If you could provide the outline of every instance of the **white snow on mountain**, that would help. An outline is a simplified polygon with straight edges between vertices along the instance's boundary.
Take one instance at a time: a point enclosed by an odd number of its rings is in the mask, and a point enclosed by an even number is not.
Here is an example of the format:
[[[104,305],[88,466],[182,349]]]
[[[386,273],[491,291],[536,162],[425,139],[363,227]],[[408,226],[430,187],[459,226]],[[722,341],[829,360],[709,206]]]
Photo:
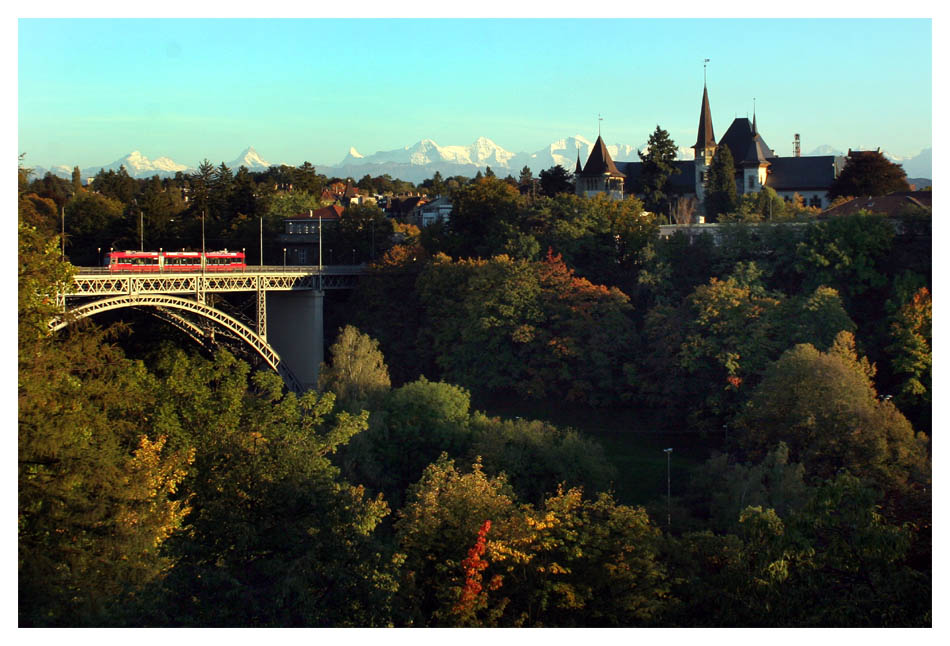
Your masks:
[[[423,166],[434,163],[446,163],[477,166],[492,165],[508,169],[509,161],[516,156],[485,137],[479,137],[475,142],[466,146],[457,145],[441,146],[431,139],[424,139],[410,146],[398,149],[377,152],[368,156],[362,156],[353,146],[338,166],[341,167],[370,164],[409,164],[413,166]]]
[[[530,155],[529,167],[536,172],[558,165],[570,171],[574,170],[579,154],[582,166],[586,161],[593,144],[579,134],[553,142],[545,148]]]
[[[272,164],[263,159],[252,146],[248,146],[245,150],[241,152],[237,158],[226,164],[232,171],[236,170],[242,166],[246,167],[249,171],[260,171],[268,169]]]
[[[100,169],[107,171],[111,170],[117,171],[124,166],[128,174],[133,177],[149,177],[156,174],[163,175],[172,175],[179,171],[187,171],[189,167],[177,163],[169,158],[164,156],[151,160],[139,151],[136,150],[108,165],[91,167],[81,170],[81,176],[85,178],[96,175]]]
[[[506,150],[487,137],[480,137],[471,144],[441,146],[431,139],[423,139],[412,145],[397,149],[377,152],[365,157],[352,146],[340,164],[318,167],[317,171],[330,175],[342,172],[353,176],[387,174],[410,181],[420,181],[429,177],[437,170],[444,175],[460,174],[470,176],[489,165],[500,176],[508,174],[516,176],[525,165],[535,174],[559,164],[572,173],[579,155],[583,167],[594,144],[578,134],[560,139],[533,153],[514,153]],[[117,171],[122,165],[132,177],[145,178],[157,175],[164,177],[172,176],[177,172],[192,173],[195,169],[163,156],[151,159],[136,150],[108,165],[90,167],[80,170],[83,180],[96,175],[101,169]],[[882,151],[892,162],[901,164],[909,178],[932,178],[932,148],[926,148],[913,157],[899,157]],[[273,165],[262,158],[253,147],[249,146],[227,165],[234,171],[242,165],[252,171],[262,171]],[[615,162],[639,161],[638,151],[648,151],[647,143],[637,146],[610,143],[607,148]],[[58,165],[48,169],[35,167],[33,177],[42,177],[48,172],[67,179],[71,178],[72,166]],[[847,154],[831,146],[821,145],[809,152],[808,156]],[[679,146],[676,158],[690,161],[694,156],[691,147]]]
[[[847,154],[840,151],[829,145],[821,145],[809,152],[806,156],[826,156],[830,155],[835,156],[843,156]]]

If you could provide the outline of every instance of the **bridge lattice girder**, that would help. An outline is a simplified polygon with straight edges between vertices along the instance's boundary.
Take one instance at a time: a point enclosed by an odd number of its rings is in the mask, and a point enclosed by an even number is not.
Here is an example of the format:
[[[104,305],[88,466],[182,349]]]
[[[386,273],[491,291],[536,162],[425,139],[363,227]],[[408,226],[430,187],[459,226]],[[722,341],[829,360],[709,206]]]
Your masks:
[[[256,351],[272,369],[278,373],[289,387],[296,392],[301,392],[302,388],[294,375],[282,361],[277,353],[265,340],[252,330],[226,313],[200,302],[167,294],[153,293],[132,293],[100,299],[69,310],[49,323],[52,332],[63,328],[71,322],[107,311],[130,307],[153,307],[162,309],[183,310],[203,317],[231,332]],[[199,330],[194,326],[190,326],[196,334]],[[178,316],[180,324],[185,321]]]

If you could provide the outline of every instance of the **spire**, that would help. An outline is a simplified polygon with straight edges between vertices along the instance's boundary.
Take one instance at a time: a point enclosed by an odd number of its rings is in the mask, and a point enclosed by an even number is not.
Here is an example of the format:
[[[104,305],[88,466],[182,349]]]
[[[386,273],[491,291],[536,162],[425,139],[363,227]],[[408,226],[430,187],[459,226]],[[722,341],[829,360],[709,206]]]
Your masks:
[[[753,98],[753,122],[752,124],[753,136],[757,135],[757,128],[755,110],[755,98]]]
[[[693,147],[697,156],[707,148],[716,146],[707,88],[704,83],[704,89],[696,143]]]
[[[625,175],[618,170],[610,155],[604,142],[600,136],[598,136],[582,174],[586,176],[597,176],[608,174],[617,177],[625,177]]]
[[[582,173],[582,169],[579,152],[579,148],[578,146],[577,153],[577,160],[575,170],[575,175],[579,175]]]

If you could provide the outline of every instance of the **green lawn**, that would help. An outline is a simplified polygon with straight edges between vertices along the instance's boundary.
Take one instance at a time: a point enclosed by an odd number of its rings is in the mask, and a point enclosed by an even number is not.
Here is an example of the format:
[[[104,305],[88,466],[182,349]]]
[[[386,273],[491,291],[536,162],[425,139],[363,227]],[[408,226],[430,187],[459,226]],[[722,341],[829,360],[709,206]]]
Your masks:
[[[473,406],[492,416],[507,418],[519,417],[544,420],[561,427],[571,427],[597,440],[603,446],[608,459],[618,468],[618,480],[615,484],[615,492],[619,501],[629,504],[643,504],[665,497],[667,490],[667,456],[663,449],[674,448],[670,458],[670,486],[673,497],[683,487],[691,469],[707,459],[711,451],[720,447],[722,437],[704,437],[699,434],[664,428],[662,419],[652,412],[629,409],[595,409],[556,402],[523,401],[514,399],[486,398],[473,402]]]

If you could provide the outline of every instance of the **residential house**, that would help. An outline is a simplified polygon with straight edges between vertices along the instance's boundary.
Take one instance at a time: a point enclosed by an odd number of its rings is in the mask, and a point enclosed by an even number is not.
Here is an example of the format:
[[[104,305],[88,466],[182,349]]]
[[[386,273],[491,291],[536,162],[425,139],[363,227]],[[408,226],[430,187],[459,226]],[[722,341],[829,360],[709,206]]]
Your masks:
[[[451,199],[445,196],[438,196],[435,200],[418,204],[410,213],[406,221],[419,227],[425,227],[438,222],[448,222],[453,206]]]

